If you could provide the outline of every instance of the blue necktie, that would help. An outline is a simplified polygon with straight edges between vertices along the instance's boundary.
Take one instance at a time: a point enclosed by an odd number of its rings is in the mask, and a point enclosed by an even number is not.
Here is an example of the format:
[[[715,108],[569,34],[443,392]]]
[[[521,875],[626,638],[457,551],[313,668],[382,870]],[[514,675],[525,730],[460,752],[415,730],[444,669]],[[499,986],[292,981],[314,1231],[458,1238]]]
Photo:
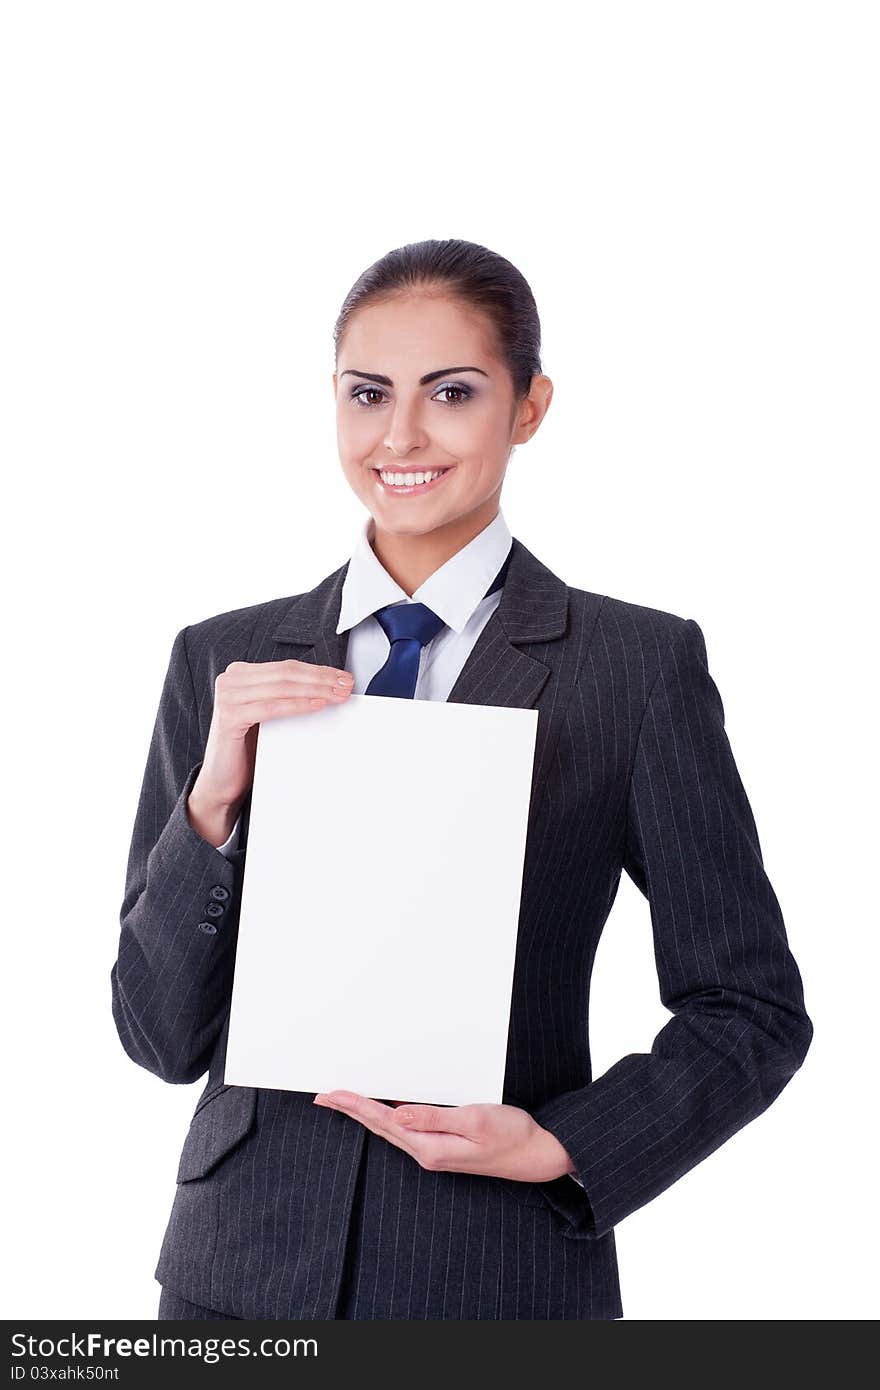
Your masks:
[[[376,610],[374,615],[391,643],[390,652],[384,664],[375,674],[366,689],[365,694],[414,698],[419,671],[421,648],[435,636],[444,625],[444,621],[425,604],[398,602]],[[508,555],[497,576],[484,597],[502,587],[512,551]]]

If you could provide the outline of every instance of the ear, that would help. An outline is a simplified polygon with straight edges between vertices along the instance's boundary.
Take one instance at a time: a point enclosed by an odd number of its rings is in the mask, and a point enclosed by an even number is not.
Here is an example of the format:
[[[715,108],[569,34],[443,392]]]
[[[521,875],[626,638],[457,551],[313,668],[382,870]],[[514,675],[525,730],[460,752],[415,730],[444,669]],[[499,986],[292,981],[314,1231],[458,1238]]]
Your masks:
[[[527,442],[539,428],[549,408],[553,394],[553,382],[546,374],[536,374],[532,379],[529,394],[524,403],[523,418],[516,433],[520,436],[517,442]]]

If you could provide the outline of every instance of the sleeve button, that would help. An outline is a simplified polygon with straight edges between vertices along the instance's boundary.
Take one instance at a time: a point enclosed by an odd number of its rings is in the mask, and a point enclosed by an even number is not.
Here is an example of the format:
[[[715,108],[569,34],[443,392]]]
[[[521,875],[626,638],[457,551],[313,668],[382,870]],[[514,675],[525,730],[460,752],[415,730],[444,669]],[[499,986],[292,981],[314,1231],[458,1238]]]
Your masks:
[[[210,897],[219,902],[225,902],[230,896],[229,891],[224,885],[215,885],[210,890]]]
[[[206,904],[204,910],[207,917],[219,917],[224,913],[225,908],[221,903],[210,901]]]
[[[216,926],[213,922],[203,921],[198,924],[200,930],[207,934],[214,934],[217,930]]]

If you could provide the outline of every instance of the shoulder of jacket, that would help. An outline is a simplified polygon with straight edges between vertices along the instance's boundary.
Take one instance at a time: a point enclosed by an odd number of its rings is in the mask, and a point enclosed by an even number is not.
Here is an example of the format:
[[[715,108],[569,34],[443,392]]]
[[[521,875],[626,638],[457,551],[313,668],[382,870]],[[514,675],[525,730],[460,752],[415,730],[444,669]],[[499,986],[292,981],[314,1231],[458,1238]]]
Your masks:
[[[234,641],[240,640],[242,634],[252,632],[260,625],[270,626],[302,595],[298,594],[263,601],[215,614],[189,623],[186,627],[187,641],[197,644],[230,638]]]
[[[249,659],[249,652],[259,649],[264,635],[273,629],[283,614],[301,595],[294,595],[247,605],[203,618],[190,623],[179,633],[193,677],[198,682],[212,679],[232,661]]]
[[[576,601],[587,600],[598,606],[598,625],[609,637],[629,645],[665,650],[685,626],[688,620],[679,614],[652,606],[637,603],[606,594],[595,594],[569,586],[571,593],[577,597]]]

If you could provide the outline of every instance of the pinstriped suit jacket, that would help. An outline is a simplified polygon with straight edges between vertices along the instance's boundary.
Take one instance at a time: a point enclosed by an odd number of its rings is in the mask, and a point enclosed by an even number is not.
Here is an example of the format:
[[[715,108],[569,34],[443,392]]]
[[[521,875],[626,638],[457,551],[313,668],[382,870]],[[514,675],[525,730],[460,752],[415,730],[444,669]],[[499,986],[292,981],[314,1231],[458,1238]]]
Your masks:
[[[184,628],[175,637],[144,774],[128,863],[117,960],[111,970],[112,1012],[122,1045],[133,1060],[170,1083],[190,1083],[209,1072],[181,1152],[174,1200],[155,1273],[158,1280],[189,1300],[244,1318],[611,1319],[623,1316],[613,1227],[658,1195],[769,1106],[804,1060],[813,1032],[777,898],[765,872],[753,815],[725,731],[722,701],[708,669],[703,632],[693,619],[568,587],[515,538],[502,598],[460,673],[449,700],[539,710],[525,858],[504,1095],[556,1135],[573,1159],[583,1190],[567,1177],[536,1183],[428,1169],[350,1117],[312,1104],[312,1094],[226,1086],[223,1079],[239,903],[250,803],[246,800],[238,850],[228,859],[196,833],[185,811],[207,742],[215,678],[231,661],[296,659],[343,667],[348,633],[335,634],[346,563],[309,592],[227,612]],[[624,868],[649,900],[661,999],[672,1015],[647,1053],[628,1055],[593,1080],[587,1022],[593,958]],[[292,860],[290,878],[291,920],[297,924],[297,878],[310,870]],[[291,1008],[308,981],[291,981]]]

